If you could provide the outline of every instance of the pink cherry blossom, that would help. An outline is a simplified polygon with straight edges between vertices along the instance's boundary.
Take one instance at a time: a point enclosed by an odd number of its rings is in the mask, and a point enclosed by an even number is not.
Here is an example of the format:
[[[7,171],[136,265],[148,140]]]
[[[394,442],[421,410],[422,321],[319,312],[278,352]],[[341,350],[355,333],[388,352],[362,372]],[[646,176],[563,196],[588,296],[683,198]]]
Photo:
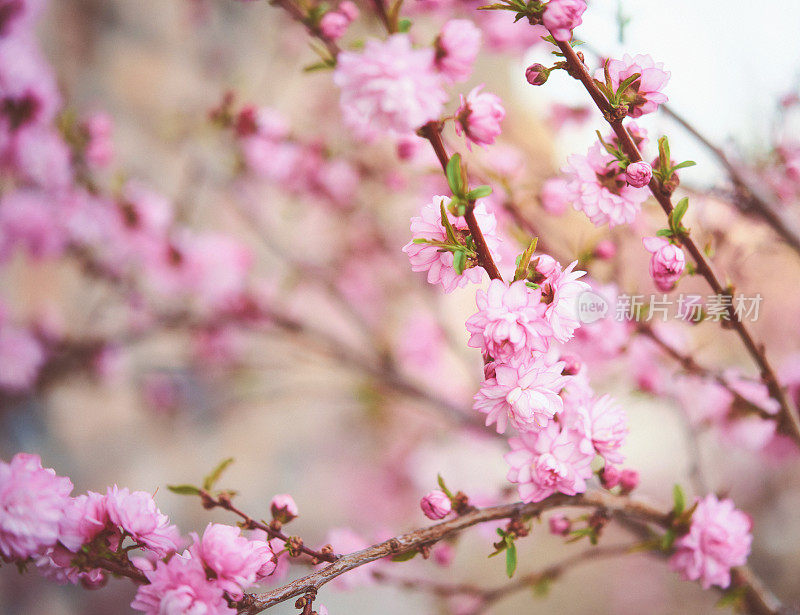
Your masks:
[[[440,490],[433,490],[424,496],[420,503],[421,508],[426,517],[433,520],[440,520],[447,516],[452,511],[452,504],[450,499],[445,493]]]
[[[41,342],[28,330],[18,328],[9,323],[2,323],[0,327],[0,390],[12,392],[20,392],[30,389],[35,383],[40,371],[46,360],[46,352]]]
[[[112,160],[114,156],[114,147],[112,138],[113,126],[113,121],[108,114],[100,112],[92,115],[84,121],[83,127],[89,139],[84,153],[86,160],[90,167],[97,169],[106,167]]]
[[[622,463],[625,459],[620,450],[624,443],[628,432],[628,423],[626,413],[616,401],[609,395],[604,395],[590,401],[585,407],[585,414],[586,418],[585,429],[586,436],[590,439],[598,454],[602,456],[608,463]]]
[[[634,118],[656,111],[659,105],[668,102],[668,97],[660,91],[665,87],[670,78],[670,72],[664,70],[664,63],[656,63],[650,55],[637,55],[633,57],[626,53],[621,60],[610,59],[607,65],[612,89],[616,91],[620,83],[638,72],[641,76],[624,93],[623,100],[628,106],[628,114]],[[595,73],[595,78],[605,81],[604,69],[600,69]]]
[[[456,112],[456,121],[455,128],[458,135],[464,134],[468,141],[481,146],[492,144],[501,132],[501,123],[505,116],[505,111],[501,99],[496,95],[480,91],[483,86],[482,85],[471,90],[466,99],[461,95],[461,104]]]
[[[9,192],[0,199],[0,262],[8,260],[16,249],[20,248],[33,258],[39,259],[59,256],[64,250],[67,238],[59,216],[55,207],[53,195],[40,190],[20,189]]]
[[[585,156],[574,154],[569,157],[566,165],[562,170],[567,181],[568,199],[576,210],[583,211],[596,226],[607,224],[611,227],[633,222],[640,210],[642,204],[648,197],[648,189],[629,186],[614,157],[603,149],[601,143],[595,143]]]
[[[338,57],[334,80],[341,90],[340,105],[347,125],[364,137],[373,137],[380,133],[401,134],[411,133],[429,121],[439,118],[446,96],[441,87],[441,78],[433,69],[434,53],[432,48],[414,49],[408,34],[394,34],[385,41],[371,39],[366,42],[363,52],[343,51]]]
[[[106,505],[110,521],[129,534],[133,540],[162,557],[178,548],[180,540],[180,535],[178,529],[169,523],[169,518],[158,510],[152,495],[148,492],[140,491],[131,492],[128,488],[119,488],[115,485],[108,488],[106,499]]]
[[[434,196],[433,200],[421,208],[420,215],[411,219],[412,240],[401,249],[408,255],[411,265],[412,271],[418,272],[427,271],[427,281],[432,284],[441,284],[445,292],[452,292],[455,288],[465,286],[469,283],[479,283],[483,277],[483,269],[469,265],[460,276],[453,267],[454,258],[452,252],[427,243],[414,243],[414,240],[423,239],[438,242],[447,242],[446,232],[441,222],[440,203],[444,203],[448,218],[456,231],[468,234],[468,228],[465,220],[450,213],[448,209],[450,198],[443,196]],[[496,255],[500,240],[496,233],[497,222],[494,214],[488,213],[484,201],[477,201],[474,212],[477,221],[496,263],[500,260]]]
[[[359,16],[360,12],[358,8],[355,3],[349,0],[345,0],[338,5],[338,11],[345,15],[351,22],[356,20]]]
[[[558,341],[563,343],[571,339],[575,331],[581,324],[578,315],[578,302],[580,295],[590,289],[589,285],[579,279],[584,276],[586,272],[574,269],[579,261],[574,261],[564,270],[554,261],[555,265],[549,272],[539,271],[547,277],[539,283],[542,290],[542,301],[547,304],[545,316],[553,331],[553,337]],[[541,258],[537,269],[541,267]]]
[[[518,485],[519,497],[525,502],[538,502],[557,492],[572,495],[586,491],[586,480],[592,476],[591,465],[594,456],[594,450],[591,444],[580,432],[562,427],[556,422],[551,422],[548,426],[537,432],[527,432],[509,440],[512,451],[505,455],[505,459],[511,467],[508,473],[508,480]]]
[[[685,256],[682,249],[678,246],[672,244],[662,237],[648,237],[643,239],[643,244],[646,250],[652,254],[650,265],[650,274],[657,287],[662,291],[667,292],[673,289],[675,285],[682,275],[686,265]]]
[[[568,205],[572,202],[573,192],[566,180],[560,177],[556,177],[545,180],[540,193],[540,201],[544,210],[553,215],[560,216],[566,212]]]
[[[548,29],[557,41],[569,41],[572,36],[572,30],[582,23],[582,15],[586,9],[586,4],[585,0],[551,0],[546,4],[544,13],[542,18],[544,26]]]
[[[494,376],[484,381],[479,391],[474,398],[474,410],[487,414],[486,425],[496,423],[497,433],[505,433],[508,421],[518,430],[522,432],[535,431],[547,426],[555,415],[562,410],[563,403],[559,393],[569,379],[563,375],[564,362],[548,362],[542,355],[535,358],[521,359],[513,359],[508,363],[497,363],[494,367]]]
[[[751,532],[752,522],[748,516],[735,508],[734,503],[729,499],[719,500],[713,493],[698,502],[697,507],[692,516],[689,532],[675,540],[675,551],[670,560],[670,568],[679,572],[684,580],[700,580],[704,590],[714,585],[726,589],[730,583],[730,571],[732,567],[744,565],[749,554],[752,538]]]
[[[89,543],[98,534],[108,526],[108,516],[105,497],[101,494],[90,491],[86,494],[71,498],[64,510],[59,523],[59,542],[70,551],[77,552],[83,545]]]
[[[186,614],[219,615],[234,615],[237,611],[230,608],[222,590],[214,581],[208,579],[201,561],[186,554],[173,556],[168,562],[158,561],[154,570],[143,572],[151,583],[140,586],[131,607],[148,615]]]
[[[55,544],[58,538],[59,522],[65,508],[69,503],[69,495],[73,487],[69,478],[57,476],[54,470],[43,468],[39,455],[17,453],[8,464],[0,459],[0,552],[5,558],[23,560],[43,552],[46,548]]]
[[[466,328],[471,334],[468,345],[474,348],[479,348],[495,360],[503,362],[515,357],[527,357],[533,351],[546,351],[553,333],[553,329],[546,319],[547,304],[542,303],[542,290],[528,287],[524,280],[515,281],[509,286],[499,280],[491,280],[487,291],[479,290],[476,295],[476,303],[479,311],[471,316],[466,322]]]
[[[197,558],[213,574],[216,584],[234,600],[240,600],[245,590],[256,582],[259,572],[271,562],[274,570],[274,556],[267,542],[260,540],[251,540],[241,535],[241,528],[222,524],[208,523],[201,540],[196,534],[192,534],[194,543],[189,550],[193,558]]]
[[[455,19],[445,23],[436,40],[435,47],[436,51],[435,60],[435,65],[437,69],[444,77],[453,82],[465,81],[470,75],[481,44],[481,32],[472,21],[464,19]]]

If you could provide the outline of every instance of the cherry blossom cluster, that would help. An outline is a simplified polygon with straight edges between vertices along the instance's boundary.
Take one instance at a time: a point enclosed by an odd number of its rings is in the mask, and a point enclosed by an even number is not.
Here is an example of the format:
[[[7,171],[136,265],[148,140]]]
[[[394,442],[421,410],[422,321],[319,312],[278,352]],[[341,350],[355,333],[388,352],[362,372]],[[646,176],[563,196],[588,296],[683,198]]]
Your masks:
[[[201,537],[192,532],[188,548],[178,529],[158,508],[151,493],[110,486],[105,494],[94,492],[72,496],[73,485],[69,478],[58,476],[53,469],[43,468],[38,455],[19,453],[8,463],[0,461],[0,553],[4,561],[34,567],[44,576],[58,583],[81,584],[89,590],[104,586],[109,575],[127,576],[141,585],[131,607],[148,614],[199,612],[221,614],[237,612],[230,604],[243,598],[244,591],[275,573],[278,560],[268,537],[262,530],[246,536],[239,527],[210,523]],[[286,523],[297,515],[297,508],[290,496],[281,494],[272,501],[273,517]]]

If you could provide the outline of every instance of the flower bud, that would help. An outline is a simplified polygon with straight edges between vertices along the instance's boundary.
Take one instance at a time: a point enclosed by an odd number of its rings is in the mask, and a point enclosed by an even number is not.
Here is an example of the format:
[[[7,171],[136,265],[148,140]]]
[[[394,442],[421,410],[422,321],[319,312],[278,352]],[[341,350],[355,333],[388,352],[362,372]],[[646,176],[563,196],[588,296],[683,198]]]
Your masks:
[[[616,246],[611,240],[601,240],[596,244],[594,252],[595,257],[599,259],[606,260],[614,258],[617,251]]]
[[[617,467],[610,465],[606,465],[600,474],[601,483],[603,487],[609,490],[620,484],[621,478],[621,472]]]
[[[271,500],[270,508],[273,519],[280,521],[282,523],[288,523],[299,515],[297,506],[291,495],[287,494],[278,494]]]
[[[452,509],[452,504],[449,497],[445,493],[440,490],[433,490],[423,497],[420,503],[421,508],[423,512],[429,519],[436,520],[442,519],[450,513]]]
[[[570,376],[578,374],[580,372],[582,365],[580,358],[574,355],[564,355],[560,357],[560,361],[564,362],[565,366],[561,372],[565,375],[570,375]]]
[[[347,17],[350,22],[354,21],[358,18],[360,13],[358,8],[352,1],[348,0],[344,0],[338,7],[338,11]]]
[[[652,168],[650,164],[643,161],[628,164],[625,175],[627,183],[633,187],[640,188],[648,185],[652,176]]]
[[[640,477],[638,471],[630,469],[625,469],[621,472],[620,479],[620,485],[623,494],[627,494],[633,491],[638,486]]]
[[[548,521],[550,533],[554,535],[565,536],[569,534],[571,527],[571,522],[563,515],[558,514],[550,517]]]
[[[351,20],[343,13],[336,11],[328,11],[321,19],[319,23],[320,32],[326,37],[335,41],[342,37],[346,32]]]
[[[551,70],[539,63],[534,63],[526,69],[525,76],[529,84],[536,86],[543,85],[548,79]]]

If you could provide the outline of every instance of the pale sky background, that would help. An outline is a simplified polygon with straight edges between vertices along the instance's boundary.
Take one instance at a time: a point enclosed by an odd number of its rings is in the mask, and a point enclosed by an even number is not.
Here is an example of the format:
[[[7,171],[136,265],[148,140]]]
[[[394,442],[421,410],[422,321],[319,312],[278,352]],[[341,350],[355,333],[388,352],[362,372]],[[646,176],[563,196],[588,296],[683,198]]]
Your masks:
[[[616,17],[618,0],[595,0],[576,33],[600,52],[618,57],[625,53],[648,53],[673,73],[666,90],[673,108],[688,119],[716,142],[722,143],[731,138],[748,148],[763,148],[774,119],[777,99],[791,90],[797,91],[800,80],[800,0],[764,0],[754,3],[750,0],[620,0],[624,14],[631,16],[623,45],[619,43]],[[680,159],[694,159],[701,164],[692,171],[694,181],[712,180],[718,172],[702,149],[681,129],[665,118],[648,116],[647,129],[667,131],[673,151]],[[524,82],[519,84],[522,95],[537,109],[542,109],[547,99],[577,104],[586,100],[586,93],[578,87],[563,87],[570,78],[559,74],[556,87],[531,88]],[[581,151],[589,145],[598,122],[592,121],[587,132],[565,134],[557,150],[562,159],[572,150]],[[529,53],[529,61],[544,61],[541,47]]]

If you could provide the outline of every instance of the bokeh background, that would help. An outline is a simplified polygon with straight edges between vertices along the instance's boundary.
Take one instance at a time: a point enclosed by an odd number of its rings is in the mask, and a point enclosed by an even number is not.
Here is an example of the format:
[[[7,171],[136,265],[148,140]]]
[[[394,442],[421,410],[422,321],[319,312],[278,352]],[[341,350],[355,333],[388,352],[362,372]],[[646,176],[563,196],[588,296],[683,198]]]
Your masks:
[[[417,506],[420,495],[435,486],[436,475],[477,498],[495,499],[505,485],[504,443],[488,434],[455,430],[429,399],[401,393],[337,355],[354,352],[376,366],[386,354],[430,353],[426,329],[411,317],[431,312],[444,324],[441,363],[406,375],[409,380],[455,407],[468,409],[481,375],[481,357],[465,347],[464,319],[473,311],[469,291],[442,297],[408,272],[401,246],[408,240],[407,219],[420,205],[420,186],[433,182],[417,166],[391,188],[377,181],[366,182],[360,197],[375,210],[388,239],[379,276],[359,270],[360,252],[335,253],[343,230],[331,227],[328,215],[270,185],[236,182],[236,154],[207,117],[228,89],[240,100],[276,108],[289,119],[294,133],[307,140],[321,138],[334,150],[388,169],[398,164],[389,145],[360,145],[342,128],[329,72],[303,73],[314,57],[303,31],[266,2],[183,0],[57,0],[51,3],[38,33],[70,107],[82,111],[105,110],[114,118],[116,157],[108,183],[134,177],[169,196],[182,223],[232,234],[257,254],[254,278],[287,298],[295,314],[346,343],[332,349],[312,335],[281,331],[231,332],[236,359],[215,364],[186,330],[161,330],[125,345],[118,377],[100,379],[79,371],[1,409],[0,453],[5,460],[19,450],[40,452],[46,464],[71,477],[79,491],[115,484],[157,492],[158,503],[187,534],[213,520],[234,521],[164,489],[166,484],[197,481],[223,457],[237,458],[222,482],[239,491],[241,508],[264,516],[272,494],[289,491],[302,509],[293,532],[322,545],[330,528],[351,527],[370,542],[426,523]],[[800,72],[800,4],[791,0],[729,1],[594,0],[579,34],[604,54],[649,52],[673,72],[668,91],[673,107],[721,144],[734,143],[745,160],[765,156],[776,139],[778,98],[796,88]],[[692,138],[661,115],[645,123],[654,131],[669,131],[673,151],[701,163],[687,181],[686,190],[718,189],[715,197],[703,196],[691,214],[697,230],[718,239],[717,261],[743,292],[760,292],[765,297],[756,330],[781,364],[800,349],[795,329],[800,306],[797,255],[779,244],[768,229],[747,219],[731,220],[721,169]],[[795,461],[774,465],[701,432],[703,470],[710,488],[728,493],[756,520],[752,565],[786,602],[800,601],[796,572],[800,559],[800,482]],[[661,561],[637,554],[572,570],[542,598],[525,592],[491,607],[490,613],[712,613],[717,596],[680,581]],[[545,54],[536,48],[516,56],[489,54],[481,59],[469,85],[482,83],[502,97],[509,112],[503,137],[524,151],[530,194],[563,163],[566,154],[588,147],[600,118],[555,133],[549,121],[550,103],[582,104],[581,89],[559,74],[544,88],[532,89],[524,80],[524,67]],[[113,290],[82,275],[73,262],[33,263],[18,258],[0,273],[3,299],[19,318],[45,318],[76,338],[110,328],[123,317]],[[619,396],[632,420],[627,464],[641,471],[643,493],[666,505],[674,482],[688,483],[686,421],[676,403],[631,390],[626,363],[605,370],[596,388]],[[97,592],[56,586],[6,567],[0,570],[0,614],[119,614],[127,611],[133,588],[118,581]],[[344,593],[328,587],[320,597],[332,613],[448,613],[454,605],[426,594],[378,584]],[[492,531],[474,530],[461,539],[450,567],[415,561],[400,573],[493,585],[505,580],[500,562],[486,559]],[[540,218],[543,236],[567,258],[575,258],[605,234],[578,216],[547,218],[531,195],[525,205]],[[614,231],[624,267],[599,269],[623,288],[648,288],[647,261],[635,235]],[[710,329],[692,332],[691,346],[709,363],[750,368],[732,334]],[[542,526],[520,545],[521,571],[536,570],[584,546],[565,546]],[[323,279],[299,275],[285,255],[299,262],[349,268],[350,287],[330,290]],[[436,33],[437,22],[420,20],[420,31]],[[273,608],[274,613],[295,613],[290,603]],[[608,543],[625,539],[611,530]],[[629,20],[620,34],[620,14]]]

